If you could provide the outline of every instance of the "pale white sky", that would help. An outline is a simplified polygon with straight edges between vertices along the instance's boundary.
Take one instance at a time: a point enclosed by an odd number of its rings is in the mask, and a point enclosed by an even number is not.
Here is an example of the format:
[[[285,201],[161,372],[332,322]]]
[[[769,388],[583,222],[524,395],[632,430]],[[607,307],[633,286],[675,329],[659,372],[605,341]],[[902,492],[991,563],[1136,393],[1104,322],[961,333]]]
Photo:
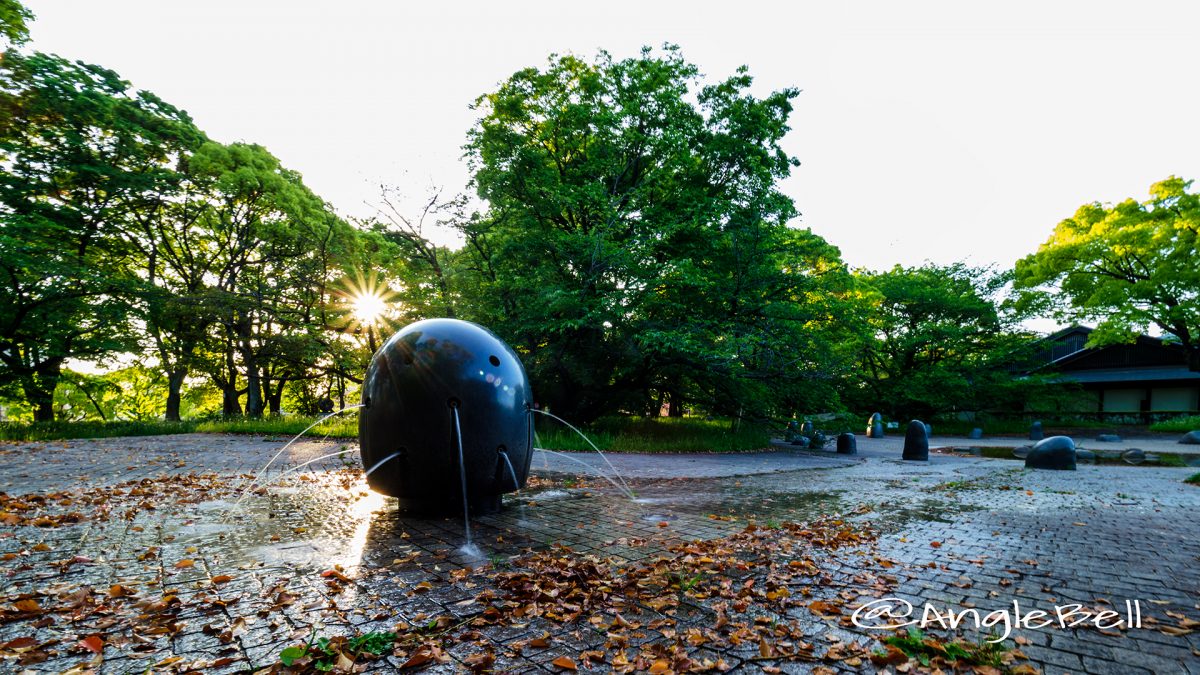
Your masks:
[[[849,264],[879,269],[924,261],[1010,265],[1047,238],[1053,226],[1085,202],[1145,198],[1149,184],[1172,174],[1200,178],[1200,140],[1195,121],[1200,102],[1193,71],[1200,55],[1200,3],[1190,2],[819,2],[424,2],[257,0],[27,0],[36,15],[31,47],[103,65],[189,112],[213,139],[262,143],[344,214],[364,215],[380,181],[398,185],[416,201],[431,184],[462,191],[468,178],[460,149],[475,118],[468,104],[521,67],[542,65],[550,53],[635,55],[640,46],[673,42],[713,80],[746,63],[761,93],[790,85],[801,89],[786,146],[803,164],[784,186],[804,215],[799,221],[841,248]]]

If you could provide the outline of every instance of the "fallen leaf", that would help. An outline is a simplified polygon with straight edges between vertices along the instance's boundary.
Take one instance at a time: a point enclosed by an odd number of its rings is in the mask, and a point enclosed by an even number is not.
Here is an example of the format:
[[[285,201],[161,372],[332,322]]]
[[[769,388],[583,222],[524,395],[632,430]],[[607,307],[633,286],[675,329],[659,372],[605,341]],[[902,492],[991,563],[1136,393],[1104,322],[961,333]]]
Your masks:
[[[573,671],[577,670],[577,665],[573,660],[566,656],[560,656],[552,661],[552,665],[559,668]]]
[[[103,650],[104,644],[103,640],[97,635],[93,635],[82,639],[78,642],[82,647],[96,654],[100,654]]]

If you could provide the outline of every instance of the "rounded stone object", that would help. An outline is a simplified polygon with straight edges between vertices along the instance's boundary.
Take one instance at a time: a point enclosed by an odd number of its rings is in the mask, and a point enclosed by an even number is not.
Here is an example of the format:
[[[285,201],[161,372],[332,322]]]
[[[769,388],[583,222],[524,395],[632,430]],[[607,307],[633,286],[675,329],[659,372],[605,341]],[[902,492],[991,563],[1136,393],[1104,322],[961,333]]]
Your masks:
[[[1077,458],[1075,444],[1071,438],[1064,436],[1053,436],[1044,439],[1033,446],[1024,460],[1026,468],[1058,470],[1075,470]]]
[[[971,439],[981,439],[983,435],[983,430],[980,428],[973,428],[969,433],[968,437]]]
[[[866,435],[869,438],[882,438],[884,435],[884,427],[881,414],[877,412],[871,415],[867,422]]]
[[[855,434],[848,432],[837,435],[837,454],[857,454],[856,439]]]
[[[1090,464],[1095,464],[1097,460],[1097,453],[1081,448],[1076,448],[1076,457],[1077,463]]]
[[[1029,454],[1033,446],[1021,446],[1013,449],[1012,453],[1015,458],[1021,459],[1025,459]]]
[[[1185,434],[1178,442],[1179,444],[1200,445],[1200,430],[1193,430]]]
[[[474,323],[452,319],[428,319],[408,325],[389,338],[372,359],[363,382],[363,407],[360,412],[359,438],[363,467],[377,467],[366,479],[374,490],[399,499],[401,510],[438,514],[462,513],[463,495],[460,467],[465,468],[467,498],[471,512],[483,513],[499,509],[501,494],[519,489],[526,481],[532,456],[531,390],[523,365],[511,348],[490,331]],[[457,430],[461,429],[462,461],[460,466]]]
[[[1137,465],[1146,461],[1146,454],[1141,448],[1130,448],[1120,455],[1126,463]]]
[[[813,436],[815,432],[815,428],[813,424],[810,420],[805,420],[801,426],[801,435],[808,437]]]
[[[1121,442],[1121,436],[1114,434],[1101,434],[1096,437],[1097,442]]]
[[[1040,420],[1032,423],[1029,435],[1029,439],[1032,440],[1039,441],[1044,439],[1044,434],[1042,422]]]
[[[802,448],[808,448],[810,444],[810,439],[802,435],[792,438],[791,445]]]
[[[907,427],[902,456],[902,460],[919,461],[927,461],[929,457],[929,447],[927,429],[926,425],[918,420],[912,420]]]
[[[924,423],[927,438],[932,437],[932,425],[928,423]]]

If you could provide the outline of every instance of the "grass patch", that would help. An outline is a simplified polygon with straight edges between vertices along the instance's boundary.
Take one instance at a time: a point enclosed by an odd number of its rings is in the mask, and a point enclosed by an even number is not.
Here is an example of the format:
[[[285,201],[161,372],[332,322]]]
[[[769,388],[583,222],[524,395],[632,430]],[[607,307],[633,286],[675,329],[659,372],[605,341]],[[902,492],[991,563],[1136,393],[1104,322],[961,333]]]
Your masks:
[[[653,453],[733,453],[760,450],[769,446],[771,433],[766,428],[744,423],[737,431],[731,431],[729,420],[693,418],[604,418],[582,430],[602,451]],[[577,434],[556,421],[539,417],[537,423],[539,447],[563,451],[590,451],[591,447]]]
[[[216,419],[197,424],[195,430],[204,433],[227,433],[293,436],[299,434],[314,423],[318,418],[299,416],[281,417]],[[358,438],[358,417],[356,413],[346,413],[335,416],[305,432],[306,436],[341,438]]]
[[[1200,485],[1200,472],[1191,476],[1183,482],[1194,485]]]
[[[13,422],[0,422],[0,439],[18,441],[35,441],[77,439],[108,438],[126,436],[144,436],[189,433],[197,430],[197,423],[192,421],[176,422],[154,421],[82,421],[78,422],[39,422],[30,424]]]
[[[1149,427],[1151,431],[1160,432],[1165,432],[1186,433],[1190,431],[1200,429],[1200,416],[1188,416],[1175,418],[1154,423]]]
[[[962,640],[944,642],[927,635],[915,628],[909,628],[906,635],[885,638],[884,643],[898,650],[909,659],[914,659],[925,667],[947,665],[953,668],[958,665],[999,667],[1004,665],[1006,649],[1002,644],[983,641],[972,643]],[[884,653],[877,653],[877,658],[886,663],[888,654]]]

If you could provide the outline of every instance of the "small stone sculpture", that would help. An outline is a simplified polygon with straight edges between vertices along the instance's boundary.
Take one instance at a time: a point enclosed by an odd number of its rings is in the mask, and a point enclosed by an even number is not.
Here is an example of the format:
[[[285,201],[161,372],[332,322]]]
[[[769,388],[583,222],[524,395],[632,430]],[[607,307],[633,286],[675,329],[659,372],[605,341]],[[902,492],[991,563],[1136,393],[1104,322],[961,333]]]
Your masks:
[[[1071,438],[1064,436],[1053,436],[1044,439],[1033,446],[1026,458],[1025,463],[1026,468],[1057,470],[1076,470],[1077,454],[1075,444]]]
[[[882,415],[876,411],[869,419],[867,425],[866,434],[868,438],[882,438],[884,435],[884,427],[882,421]]]
[[[912,420],[907,427],[902,456],[902,460],[919,461],[927,461],[929,457],[929,445],[926,425],[918,420]]]
[[[837,438],[837,454],[848,454],[852,455],[857,453],[855,434],[848,432],[840,434]]]
[[[1032,423],[1029,435],[1029,439],[1032,440],[1039,441],[1044,439],[1044,435],[1042,422],[1040,420]]]

